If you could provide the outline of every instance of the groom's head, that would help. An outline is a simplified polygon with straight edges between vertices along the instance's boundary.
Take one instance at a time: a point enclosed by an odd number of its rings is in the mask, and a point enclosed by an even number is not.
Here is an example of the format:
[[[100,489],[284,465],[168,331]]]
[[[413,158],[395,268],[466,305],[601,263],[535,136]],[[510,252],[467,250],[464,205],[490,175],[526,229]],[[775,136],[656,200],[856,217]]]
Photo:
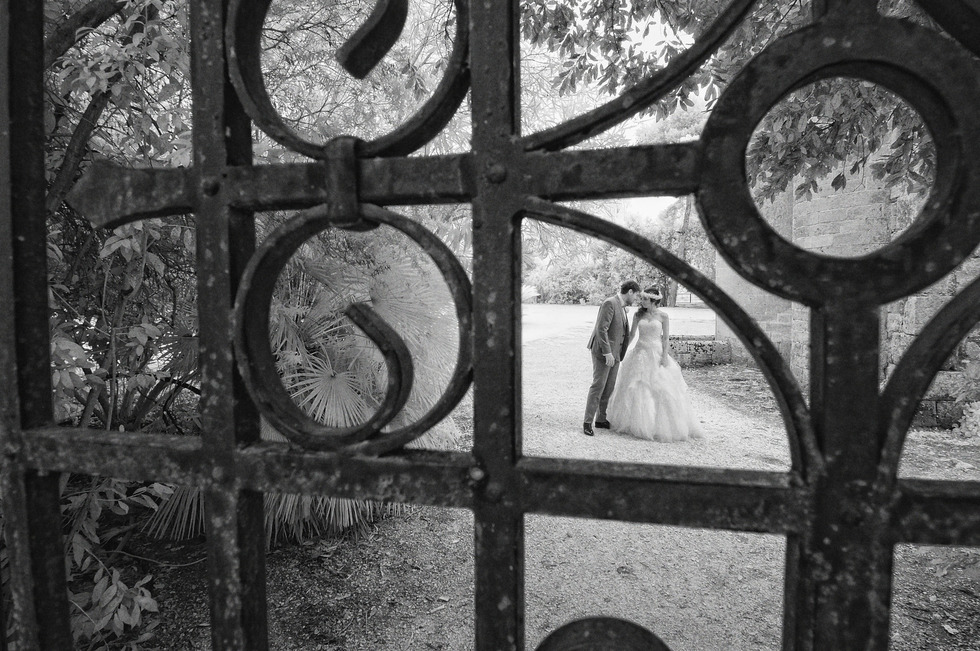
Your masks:
[[[634,280],[630,280],[622,283],[620,290],[620,295],[622,296],[623,300],[626,305],[632,305],[641,291],[639,284]]]

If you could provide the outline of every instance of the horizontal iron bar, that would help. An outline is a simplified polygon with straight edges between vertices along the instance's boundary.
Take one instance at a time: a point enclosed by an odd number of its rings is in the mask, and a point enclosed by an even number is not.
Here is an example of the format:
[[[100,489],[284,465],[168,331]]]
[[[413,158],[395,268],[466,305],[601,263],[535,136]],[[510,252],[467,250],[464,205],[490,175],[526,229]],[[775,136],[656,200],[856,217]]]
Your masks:
[[[381,458],[358,457],[303,451],[284,444],[264,443],[236,450],[234,465],[237,470],[239,486],[243,489],[266,492],[324,494],[338,497],[470,508],[472,501],[470,470],[476,465],[471,455],[463,453],[410,450]],[[69,472],[198,486],[208,485],[227,479],[218,475],[204,453],[201,438],[130,432],[107,432],[99,430],[71,428],[47,428],[25,431],[23,457],[25,466],[43,472]]]
[[[812,496],[810,490],[790,474],[730,469],[665,466],[561,459],[525,458],[517,464],[524,483],[524,502],[522,506],[525,511],[555,515],[654,523],[671,525],[785,534],[802,532],[806,529]]]
[[[506,173],[522,174],[525,180],[525,193],[553,200],[687,194],[696,190],[700,171],[700,147],[698,143],[675,145],[657,145],[550,153],[536,152],[523,157],[524,170],[502,170]],[[361,202],[385,205],[435,204],[469,201],[475,194],[471,156],[461,155],[396,159],[378,158],[359,161],[359,198]],[[230,169],[227,175],[232,201],[239,207],[254,210],[303,208],[328,201],[321,165],[316,162],[290,165]]]
[[[73,207],[100,227],[114,227],[148,217],[195,212],[202,191],[212,196],[224,190],[235,207],[254,211],[306,208],[329,201],[324,165],[314,162],[227,168],[220,177],[200,179],[194,169],[130,169],[103,163],[85,173],[68,198]],[[557,152],[533,152],[521,158],[522,170],[494,169],[495,174],[520,174],[525,182],[524,193],[556,201],[563,200],[685,195],[697,190],[700,172],[701,151],[699,143],[687,143]],[[389,206],[469,202],[476,193],[472,157],[468,154],[427,157],[360,159],[358,173],[359,201]]]
[[[528,512],[684,526],[779,533],[802,532],[808,520],[810,492],[793,474],[729,469],[664,466],[529,457],[517,462],[522,485],[512,489],[522,496],[521,508]],[[468,453],[412,450],[379,458],[354,457],[302,451],[279,444],[261,444],[235,451],[241,488],[266,492],[288,492],[467,508],[472,508],[474,484],[470,474],[476,463]],[[46,428],[25,431],[22,458],[25,467],[44,472],[70,472],[204,486],[219,480],[203,453],[200,438],[68,428]],[[900,493],[891,525],[895,542],[980,546],[980,483],[904,479],[899,481]]]
[[[698,142],[679,144],[666,144],[591,150],[576,150],[551,153],[537,152],[524,156],[525,193],[554,201],[584,199],[618,198],[644,196],[679,196],[693,193],[698,189],[701,163],[701,148]]]
[[[980,482],[907,479],[899,479],[898,484],[900,496],[893,512],[893,531],[896,542],[928,544],[980,546]]]
[[[200,485],[208,481],[211,475],[210,463],[202,451],[202,439],[198,437],[151,434],[140,432],[114,432],[84,428],[51,427],[24,431],[22,455],[25,466],[43,472],[68,472],[189,485]]]
[[[471,454],[456,452],[411,450],[376,458],[299,451],[279,445],[264,444],[249,447],[235,454],[243,486],[251,490],[286,493],[328,494],[332,496],[393,502],[468,508],[472,507],[473,482],[469,471],[477,465]]]
[[[71,190],[67,198],[69,204],[76,210],[91,220],[96,227],[115,227],[121,224],[139,219],[192,212],[196,206],[197,198],[196,175],[189,168],[132,169],[105,162],[95,162],[83,175]]]
[[[430,157],[362,159],[358,161],[358,197],[361,202],[383,205],[439,204],[466,201],[474,194],[468,182],[470,160],[467,154]],[[285,165],[230,168],[226,174],[230,201],[238,207],[251,210],[300,209],[324,203],[329,201],[325,167],[320,163],[298,163]]]

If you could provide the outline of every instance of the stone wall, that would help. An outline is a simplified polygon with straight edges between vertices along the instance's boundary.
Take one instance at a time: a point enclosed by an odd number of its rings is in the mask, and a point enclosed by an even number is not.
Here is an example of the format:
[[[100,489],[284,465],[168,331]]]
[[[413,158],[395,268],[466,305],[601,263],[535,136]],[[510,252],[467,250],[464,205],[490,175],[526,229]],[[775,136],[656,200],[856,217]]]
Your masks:
[[[774,202],[761,206],[763,215],[778,233],[805,249],[818,253],[842,257],[860,256],[874,251],[895,238],[910,225],[918,211],[921,200],[892,194],[866,175],[851,175],[845,190],[835,191],[828,186],[810,200],[794,201],[791,192],[785,193]],[[716,282],[756,319],[783,355],[789,360],[794,373],[804,387],[809,383],[809,309],[762,292],[737,275],[720,257],[716,266]],[[945,278],[915,295],[882,307],[881,376],[884,383],[914,338],[945,303],[980,273],[980,257],[975,255]],[[915,425],[949,427],[959,419],[962,410],[954,402],[957,389],[962,384],[962,369],[969,360],[980,360],[980,337],[975,334],[965,340],[947,362],[920,406]],[[719,321],[717,328],[718,338],[733,341],[733,358],[737,361],[748,360],[748,355],[729,328]]]
[[[790,310],[791,303],[759,288],[741,277],[719,254],[715,266],[715,282],[731,296],[743,309],[759,323],[785,357],[789,357],[793,338],[792,317]],[[791,236],[793,211],[792,194],[786,193],[776,199],[775,203],[768,203],[763,206],[762,211],[768,222],[782,235],[787,238]],[[748,352],[729,327],[720,319],[716,319],[716,335],[718,339],[730,342],[733,360],[742,363],[748,363],[752,361]]]
[[[671,336],[669,342],[671,356],[675,358],[681,367],[705,366],[732,363],[732,342],[727,340],[719,340],[712,336],[687,336],[675,337]]]

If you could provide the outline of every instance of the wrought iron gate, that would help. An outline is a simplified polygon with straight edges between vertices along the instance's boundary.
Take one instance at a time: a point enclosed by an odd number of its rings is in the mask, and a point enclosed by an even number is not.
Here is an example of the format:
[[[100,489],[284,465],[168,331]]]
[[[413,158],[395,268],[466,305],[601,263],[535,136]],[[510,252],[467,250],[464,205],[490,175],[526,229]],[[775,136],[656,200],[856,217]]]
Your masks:
[[[320,147],[291,133],[270,105],[258,65],[260,28],[271,0],[192,0],[195,166],[179,170],[100,169],[85,180],[75,198],[100,226],[110,227],[149,216],[194,211],[198,219],[198,261],[204,436],[198,439],[53,427],[51,419],[45,261],[41,0],[1,0],[0,19],[2,70],[0,185],[0,349],[2,481],[14,596],[10,611],[20,648],[70,648],[57,473],[73,472],[199,485],[206,490],[212,639],[215,650],[267,648],[262,503],[264,491],[299,492],[468,508],[475,513],[476,649],[523,649],[524,516],[537,513],[778,534],[786,537],[784,649],[886,649],[894,544],[980,545],[980,483],[897,479],[899,456],[916,405],[945,358],[980,318],[980,280],[967,287],[928,324],[882,391],[878,387],[879,307],[934,282],[961,262],[980,241],[980,70],[966,50],[980,56],[980,5],[974,0],[919,0],[919,4],[962,44],[961,49],[933,31],[878,16],[875,0],[813,0],[813,24],[772,44],[730,83],[697,143],[576,151],[569,147],[649,106],[698,66],[742,21],[755,2],[734,0],[690,50],[624,95],[571,122],[526,137],[519,134],[518,1],[456,1],[459,30],[443,84],[418,115],[391,135],[368,143],[344,137]],[[526,457],[521,452],[519,224],[529,219],[555,223],[614,243],[659,265],[704,299],[737,331],[767,375],[783,411],[792,460],[789,472],[693,469]],[[404,230],[432,254],[453,290],[462,334],[457,371],[443,399],[418,424],[380,435],[412,380],[411,361],[397,338],[367,309],[354,306],[348,314],[384,348],[392,378],[383,412],[365,428],[338,432],[318,427],[288,402],[274,376],[266,334],[270,281],[302,240],[328,227],[369,228],[380,222]],[[891,88],[924,116],[937,144],[938,182],[914,229],[876,253],[860,259],[834,259],[804,252],[777,236],[761,219],[745,186],[744,153],[755,124],[786,92],[830,75],[859,77]],[[753,321],[711,282],[651,242],[612,224],[553,203],[561,199],[696,194],[705,227],[724,257],[753,284],[811,307],[812,367],[809,409],[785,362]],[[377,205],[468,202],[473,206],[473,287],[450,254],[414,223]],[[401,448],[453,408],[473,380],[475,442],[471,453],[413,452]],[[576,648],[581,639],[619,639],[608,648],[660,649],[653,634],[614,620],[596,619],[560,630],[539,648]],[[462,155],[406,157],[438,132],[469,90],[472,94],[472,150]],[[250,122],[315,162],[251,167]],[[382,46],[403,2],[381,2],[374,28],[345,53],[354,70]],[[320,206],[299,216],[256,249],[252,211]],[[260,443],[257,424],[260,411],[301,448]]]

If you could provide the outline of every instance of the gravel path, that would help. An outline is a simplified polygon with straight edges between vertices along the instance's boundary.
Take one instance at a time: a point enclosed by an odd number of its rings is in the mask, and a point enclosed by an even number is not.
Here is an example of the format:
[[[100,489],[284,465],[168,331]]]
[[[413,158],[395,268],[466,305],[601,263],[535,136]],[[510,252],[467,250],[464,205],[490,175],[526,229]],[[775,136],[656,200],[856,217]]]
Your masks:
[[[531,515],[526,518],[526,648],[533,651],[551,631],[576,618],[603,615],[629,619],[655,632],[675,651],[777,650],[781,644],[785,542],[778,536]],[[412,506],[406,514],[382,520],[367,537],[347,542],[328,539],[275,550],[267,556],[271,649],[278,651],[468,651],[474,649],[473,520],[470,511]],[[553,314],[533,325],[522,351],[524,455],[779,471],[790,467],[783,424],[758,374],[729,366],[685,370],[695,409],[706,433],[706,440],[669,444],[638,440],[601,429],[591,438],[581,434],[581,418],[592,368],[586,344],[595,312],[569,309],[556,315],[564,321],[552,328]],[[902,651],[979,649],[980,552],[954,548],[898,546],[892,627],[894,648]],[[161,573],[176,594],[162,594],[161,649],[209,649],[203,564]],[[980,459],[980,442],[937,433],[913,432],[906,447],[902,475],[976,480]],[[453,417],[469,432],[467,400]]]
[[[660,636],[674,651],[718,649],[776,649],[780,646],[784,542],[777,536],[676,528],[605,521],[530,516],[527,521],[527,646],[533,649],[549,632],[569,620],[596,615],[618,616],[637,622]],[[539,340],[523,348],[525,455],[763,470],[789,469],[788,445],[776,414],[747,415],[732,409],[689,383],[692,401],[705,432],[705,440],[676,443],[650,442],[599,429],[593,438],[580,434],[583,405],[592,366],[585,344],[592,324],[567,329],[557,337]]]

